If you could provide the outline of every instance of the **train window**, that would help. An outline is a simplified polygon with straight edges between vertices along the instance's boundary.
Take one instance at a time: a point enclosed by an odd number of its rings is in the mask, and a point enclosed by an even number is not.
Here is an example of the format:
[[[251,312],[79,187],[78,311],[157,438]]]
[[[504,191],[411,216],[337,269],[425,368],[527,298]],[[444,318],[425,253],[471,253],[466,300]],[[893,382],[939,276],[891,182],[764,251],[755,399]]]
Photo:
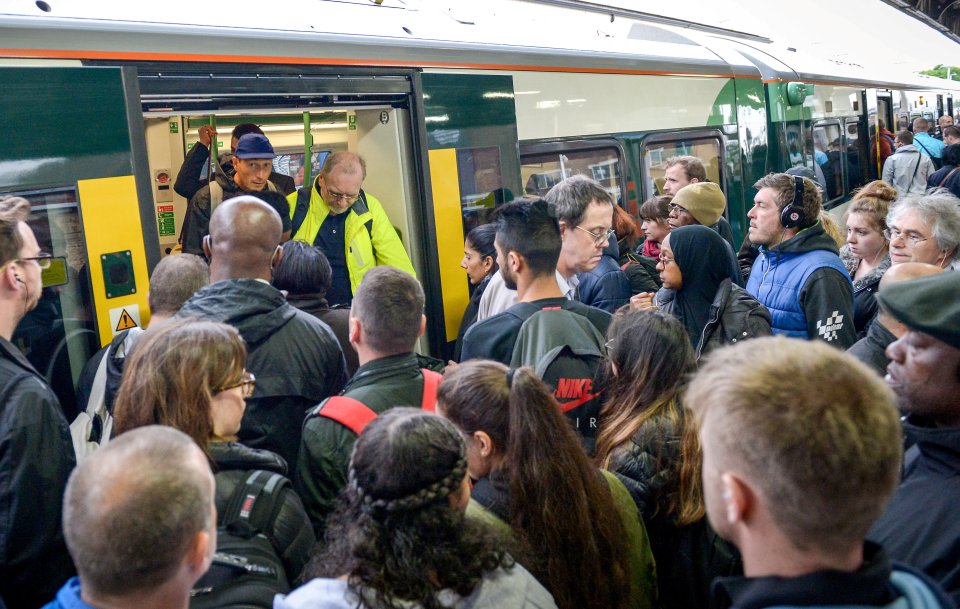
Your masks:
[[[841,138],[841,127],[838,121],[826,121],[815,124],[813,128],[814,152],[814,158],[823,172],[826,183],[825,203],[842,197],[844,192],[844,165],[845,161],[843,151],[844,144]]]
[[[40,300],[35,308],[27,314],[16,329],[13,340],[37,370],[42,373],[55,391],[68,419],[72,421],[77,411],[74,387],[84,364],[100,346],[95,326],[87,256],[76,189],[71,187],[3,194],[25,197],[32,204],[28,222],[42,251],[50,253],[55,257],[54,262],[41,275],[43,286]]]
[[[611,194],[615,201],[622,204],[622,192],[621,188],[622,168],[619,151],[615,146],[585,149],[572,149],[568,147],[539,152],[525,151],[525,146],[521,146],[521,181],[524,185],[524,193],[529,196],[542,197],[556,184],[566,178],[575,175],[584,175],[597,181]]]
[[[500,150],[498,146],[457,149],[457,162],[462,210],[465,234],[477,225],[489,222],[492,209],[513,197],[508,197],[503,185]]]
[[[868,168],[866,152],[866,141],[860,137],[860,126],[857,118],[848,118],[845,123],[846,135],[846,165],[848,170],[846,191],[848,194],[865,184],[867,180],[866,172]]]
[[[647,180],[644,196],[650,196],[663,193],[663,187],[665,180],[666,162],[671,158],[677,156],[693,156],[699,159],[705,166],[707,180],[723,186],[721,171],[722,163],[722,149],[719,137],[706,137],[698,138],[692,137],[688,139],[673,139],[666,141],[648,141],[644,143],[643,156],[645,173]]]
[[[898,123],[897,127],[896,132],[909,129],[911,125],[910,117],[908,113],[903,113],[898,116]]]

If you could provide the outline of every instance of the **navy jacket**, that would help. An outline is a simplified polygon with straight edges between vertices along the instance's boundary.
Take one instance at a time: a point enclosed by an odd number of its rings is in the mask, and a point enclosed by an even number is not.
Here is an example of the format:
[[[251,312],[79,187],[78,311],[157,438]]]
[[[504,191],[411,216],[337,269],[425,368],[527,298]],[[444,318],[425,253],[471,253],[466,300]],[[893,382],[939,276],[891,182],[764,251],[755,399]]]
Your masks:
[[[611,241],[610,245],[606,248],[598,265],[591,271],[578,274],[579,283],[578,288],[578,299],[582,303],[602,309],[612,313],[622,306],[628,303],[631,295],[631,286],[630,281],[626,274],[620,269],[618,247],[616,242]]]

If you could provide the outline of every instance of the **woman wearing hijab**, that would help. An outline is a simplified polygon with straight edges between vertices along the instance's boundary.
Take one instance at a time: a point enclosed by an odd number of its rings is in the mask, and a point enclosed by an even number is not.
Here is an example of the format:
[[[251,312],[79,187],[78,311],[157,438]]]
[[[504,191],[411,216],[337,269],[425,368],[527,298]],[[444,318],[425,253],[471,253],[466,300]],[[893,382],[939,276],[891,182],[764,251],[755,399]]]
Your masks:
[[[736,259],[728,243],[710,228],[698,225],[690,225],[674,229],[661,245],[661,252],[657,266],[664,288],[673,292],[673,299],[661,304],[660,309],[679,319],[684,326],[698,359],[716,347],[759,336],[771,335],[771,318],[767,309],[738,284],[740,274]],[[651,308],[655,306],[648,300],[646,305],[634,308]]]

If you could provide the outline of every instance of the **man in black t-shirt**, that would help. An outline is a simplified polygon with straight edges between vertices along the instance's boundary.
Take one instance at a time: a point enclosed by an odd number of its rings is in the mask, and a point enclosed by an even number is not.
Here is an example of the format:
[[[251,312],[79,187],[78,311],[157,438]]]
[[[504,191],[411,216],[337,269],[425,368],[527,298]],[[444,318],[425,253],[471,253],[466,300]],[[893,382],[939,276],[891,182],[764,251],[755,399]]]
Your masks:
[[[498,264],[506,286],[517,290],[519,303],[530,303],[540,308],[562,308],[584,316],[605,336],[612,315],[604,311],[566,298],[558,285],[556,277],[557,265],[562,245],[558,220],[547,202],[541,199],[520,199],[500,208],[495,244]],[[518,304],[506,311],[477,323],[464,336],[461,361],[480,358],[496,360],[509,365],[518,334],[525,318],[513,313]]]

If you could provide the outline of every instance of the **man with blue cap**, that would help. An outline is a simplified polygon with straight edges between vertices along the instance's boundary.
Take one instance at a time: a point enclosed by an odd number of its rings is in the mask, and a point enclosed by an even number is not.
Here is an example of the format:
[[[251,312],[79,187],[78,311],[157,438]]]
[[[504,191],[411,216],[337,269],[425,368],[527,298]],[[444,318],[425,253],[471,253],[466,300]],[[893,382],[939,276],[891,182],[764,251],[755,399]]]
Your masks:
[[[902,481],[884,515],[877,522],[867,538],[883,544],[891,558],[922,570],[935,579],[960,605],[960,520],[956,518],[960,497],[960,297],[960,272],[946,272],[884,287],[876,294],[881,307],[907,328],[907,332],[886,349],[890,359],[885,380],[896,396],[900,410],[904,413],[904,434],[910,447],[905,453]]]
[[[235,172],[229,177],[218,172],[214,180],[204,186],[193,196],[188,207],[181,238],[183,252],[203,255],[202,239],[208,232],[209,222],[213,212],[220,203],[231,198],[247,194],[251,194],[265,200],[275,208],[283,219],[288,217],[289,207],[285,205],[285,200],[277,188],[269,179],[273,166],[272,161],[276,155],[267,137],[258,133],[248,133],[239,138],[232,160]],[[285,232],[289,230],[289,219],[283,227]],[[277,203],[281,204],[282,209],[277,209]],[[271,197],[270,192],[278,192]]]

